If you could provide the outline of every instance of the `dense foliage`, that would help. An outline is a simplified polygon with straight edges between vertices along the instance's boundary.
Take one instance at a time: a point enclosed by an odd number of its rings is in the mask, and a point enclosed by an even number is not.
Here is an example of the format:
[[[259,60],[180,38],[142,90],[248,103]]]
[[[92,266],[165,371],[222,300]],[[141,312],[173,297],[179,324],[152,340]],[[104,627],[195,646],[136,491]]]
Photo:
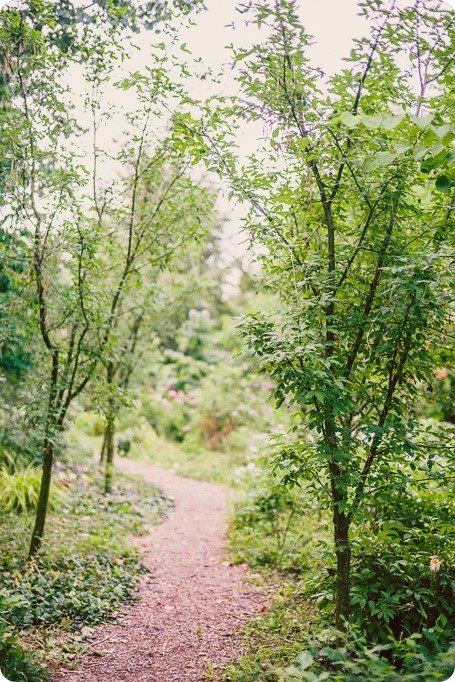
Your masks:
[[[125,535],[159,519],[167,505],[157,490],[113,475],[114,455],[149,459],[187,475],[232,484],[238,492],[230,527],[230,560],[247,562],[271,597],[264,615],[245,631],[248,653],[219,674],[229,681],[440,679],[450,670],[453,623],[453,481],[454,423],[453,307],[455,175],[453,107],[454,15],[442,2],[359,0],[366,30],[335,75],[325,74],[312,60],[312,39],[302,24],[297,0],[256,1],[238,5],[239,16],[260,33],[260,43],[234,51],[232,65],[239,95],[198,102],[185,91],[194,66],[174,26],[203,7],[201,2],[94,2],[88,5],[20,0],[0,11],[0,395],[0,514],[3,531],[0,553],[0,649],[2,671],[14,679],[38,680],[47,674],[43,661],[55,666],[87,648],[93,626],[115,615],[133,597],[140,564]],[[245,206],[244,222],[254,266],[223,254],[224,228],[216,210],[215,174],[230,184],[231,198]],[[127,66],[137,31],[149,31],[151,66],[129,72]],[[241,134],[257,137],[256,151],[246,159],[237,150]],[[38,642],[45,658],[31,655]]]

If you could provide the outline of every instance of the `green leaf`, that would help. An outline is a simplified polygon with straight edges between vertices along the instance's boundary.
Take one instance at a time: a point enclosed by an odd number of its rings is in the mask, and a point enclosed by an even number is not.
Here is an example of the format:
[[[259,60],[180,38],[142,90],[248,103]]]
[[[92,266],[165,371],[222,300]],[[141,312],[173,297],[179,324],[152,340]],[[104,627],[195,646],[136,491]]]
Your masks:
[[[300,668],[304,670],[311,666],[313,662],[313,657],[309,652],[305,651],[298,656],[298,660]]]
[[[433,115],[417,116],[410,114],[410,120],[413,122],[421,129],[427,128],[431,123],[433,119]]]
[[[377,129],[381,127],[383,120],[383,119],[382,115],[374,115],[376,116],[368,115],[363,115],[361,118],[362,122],[365,126],[366,127],[372,129]]]
[[[445,175],[441,175],[439,176],[438,176],[435,183],[436,189],[448,193],[454,184],[455,183],[451,180]]]
[[[353,128],[357,126],[358,126],[361,121],[360,117],[357,115],[355,115],[350,112],[342,112],[341,115],[341,121],[347,126]]]
[[[396,153],[400,155],[406,153],[411,147],[410,145],[404,144],[397,144],[395,148]]]
[[[398,154],[389,152],[379,152],[378,154],[371,156],[367,156],[364,161],[363,165],[363,169],[367,172],[373,170],[378,167],[386,166],[392,164],[397,158]]]
[[[383,120],[382,127],[387,130],[392,130],[399,126],[404,119],[406,117],[403,115],[392,115],[388,116],[385,116]]]
[[[414,149],[413,156],[415,160],[419,160],[424,157],[427,152],[428,152],[428,148],[427,147],[419,146]]]

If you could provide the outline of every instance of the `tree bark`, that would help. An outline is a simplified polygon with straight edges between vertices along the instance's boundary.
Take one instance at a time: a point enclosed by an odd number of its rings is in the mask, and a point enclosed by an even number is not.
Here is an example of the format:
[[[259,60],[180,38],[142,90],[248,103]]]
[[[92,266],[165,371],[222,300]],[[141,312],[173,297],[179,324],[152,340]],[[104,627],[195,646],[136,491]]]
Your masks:
[[[48,506],[54,456],[54,444],[48,437],[44,444],[44,453],[42,474],[39,497],[36,513],[35,522],[30,544],[29,555],[29,559],[33,558],[37,553],[41,547],[43,538]]]
[[[346,624],[350,615],[350,570],[351,550],[349,542],[349,532],[350,522],[348,516],[344,513],[340,513],[335,507],[333,516],[334,520],[334,537],[337,562],[336,595],[335,620],[337,629],[342,630],[346,630]]]
[[[106,454],[105,477],[105,493],[110,494],[112,487],[114,452],[115,417],[115,402],[112,393],[112,388],[114,381],[114,377],[115,371],[113,363],[109,362],[106,373],[106,380],[108,392],[108,399],[106,421]]]
[[[335,623],[338,630],[345,631],[350,614],[350,568],[351,550],[349,541],[350,515],[343,509],[347,496],[342,471],[335,455],[338,448],[332,405],[328,403],[325,410],[330,411],[330,417],[325,422],[325,428],[326,442],[332,453],[329,469],[330,473],[332,501],[334,538],[337,565],[335,611]]]
[[[105,493],[107,494],[111,493],[112,487],[113,470],[114,452],[115,418],[111,412],[107,420],[106,432],[106,455],[105,478]]]
[[[107,446],[108,430],[107,424],[103,435],[102,449],[101,447],[99,462],[102,464],[105,460]]]

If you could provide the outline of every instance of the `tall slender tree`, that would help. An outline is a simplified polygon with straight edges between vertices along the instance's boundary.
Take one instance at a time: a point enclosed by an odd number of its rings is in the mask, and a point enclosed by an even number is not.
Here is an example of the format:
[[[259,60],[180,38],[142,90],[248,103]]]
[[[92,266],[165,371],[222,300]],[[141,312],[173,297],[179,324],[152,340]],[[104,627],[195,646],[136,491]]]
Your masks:
[[[265,245],[263,285],[279,292],[283,305],[272,320],[258,314],[247,320],[244,331],[247,342],[276,382],[276,402],[296,405],[311,436],[281,449],[275,462],[287,484],[296,485],[303,477],[311,480],[315,493],[332,513],[336,567],[336,625],[342,629],[350,613],[351,528],[361,516],[365,499],[388,498],[407,488],[413,469],[428,476],[437,451],[433,442],[423,450],[417,443],[420,426],[413,411],[417,383],[431,378],[431,351],[440,343],[444,325],[451,315],[455,187],[453,105],[454,13],[441,1],[399,3],[367,0],[358,4],[369,25],[366,37],[356,42],[343,70],[329,77],[311,63],[311,40],[301,24],[296,1],[278,0],[273,3],[258,1],[240,9],[267,34],[262,43],[234,54],[242,95],[213,115],[214,102],[208,103],[198,124],[190,115],[180,116],[180,125],[193,141],[195,155],[207,155],[209,165],[231,179],[232,191],[249,204],[247,225],[252,241]],[[265,131],[266,145],[241,168],[229,138],[240,120],[244,126],[260,120]],[[437,447],[442,451],[446,443],[439,439]]]
[[[132,199],[125,209],[121,197],[114,194],[110,203],[103,195],[103,205],[98,201],[97,188],[93,184],[94,213],[90,211],[91,176],[75,151],[75,140],[81,141],[83,133],[72,116],[70,89],[64,85],[67,66],[73,61],[108,63],[122,56],[119,44],[114,42],[119,29],[107,22],[104,28],[102,12],[76,34],[77,41],[68,52],[55,40],[54,29],[58,20],[54,3],[31,3],[21,9],[2,12],[0,33],[3,81],[2,187],[5,203],[3,228],[5,253],[8,258],[20,242],[28,272],[24,277],[28,291],[34,288],[36,303],[32,310],[38,343],[35,352],[36,376],[42,387],[40,402],[45,403],[42,451],[43,473],[29,556],[34,556],[41,546],[45,526],[54,458],[69,406],[86,388],[100,363],[110,372],[110,361],[115,352],[117,321],[124,305],[124,295],[131,283],[140,286],[142,267],[158,267],[182,244],[199,228],[199,222],[190,220],[191,200],[184,207],[174,200],[176,190],[184,200],[186,193],[197,203],[194,183],[186,173],[184,150],[177,153],[155,128],[153,155],[146,159],[151,123],[168,116],[164,101],[171,88],[164,57],[142,85],[147,98],[145,113],[131,116],[131,146],[123,151],[117,159],[127,178],[118,185]],[[144,198],[145,183],[150,185],[150,193]]]

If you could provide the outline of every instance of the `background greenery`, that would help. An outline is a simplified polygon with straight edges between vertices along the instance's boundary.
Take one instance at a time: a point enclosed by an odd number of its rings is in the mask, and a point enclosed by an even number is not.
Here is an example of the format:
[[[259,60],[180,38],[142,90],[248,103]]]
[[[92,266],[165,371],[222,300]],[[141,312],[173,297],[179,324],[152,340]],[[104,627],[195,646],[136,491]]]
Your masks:
[[[306,60],[311,42],[288,0],[241,8],[250,20],[270,31],[270,41],[234,55],[241,96],[237,101],[194,103],[182,86],[192,66],[150,35],[156,68],[111,82],[114,69],[124,60],[131,31],[164,29],[177,41],[169,20],[201,9],[200,3],[144,3],[134,11],[129,3],[93,3],[84,14],[72,5],[31,0],[25,7],[0,12],[0,191],[3,204],[0,227],[0,663],[7,678],[37,682],[91,647],[94,626],[120,618],[143,570],[130,538],[160,521],[171,506],[156,488],[112,470],[112,457],[142,458],[188,476],[230,484],[235,492],[227,549],[231,561],[249,564],[248,579],[259,583],[267,596],[264,612],[244,629],[245,654],[222,671],[209,668],[206,678],[234,682],[296,680],[444,680],[453,669],[454,506],[452,465],[454,448],[453,259],[454,210],[453,19],[439,0],[388,7],[376,0],[359,3],[369,30],[330,82]],[[226,258],[214,187],[206,168],[228,181],[236,198],[249,206],[246,223],[256,264]],[[349,510],[351,562],[350,618],[335,631],[338,570],[331,523]],[[97,134],[111,114],[104,99],[109,88],[137,99],[137,110],[125,116],[125,140],[114,153],[102,147]],[[256,153],[244,164],[237,159],[233,139],[239,120],[260,121],[265,133]],[[68,75],[76,67],[83,75],[88,132],[75,120]],[[361,466],[378,438],[384,447],[366,489],[359,485]],[[326,436],[329,422],[344,439],[338,450]],[[354,379],[344,379],[352,343],[355,349]],[[91,137],[90,163],[83,166],[78,150]],[[102,163],[119,169],[112,182],[102,178]],[[373,306],[368,294],[373,272],[380,272]],[[388,413],[380,423],[371,415],[385,399]],[[332,268],[329,232],[336,239],[338,260]],[[26,553],[34,521],[36,543]],[[438,557],[438,572],[429,570],[433,558]],[[334,503],[331,482],[342,497]],[[404,364],[396,374],[398,352]]]

